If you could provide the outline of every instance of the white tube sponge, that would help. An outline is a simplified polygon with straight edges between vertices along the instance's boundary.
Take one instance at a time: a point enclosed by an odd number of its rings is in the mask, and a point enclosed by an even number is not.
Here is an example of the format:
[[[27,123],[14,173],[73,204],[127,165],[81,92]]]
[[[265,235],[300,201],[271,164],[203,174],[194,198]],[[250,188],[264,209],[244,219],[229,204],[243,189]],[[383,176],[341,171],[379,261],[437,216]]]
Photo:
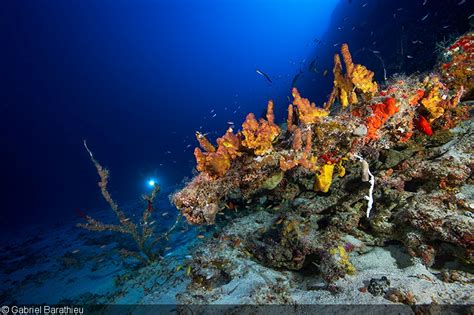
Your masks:
[[[362,164],[362,181],[365,182],[369,181],[370,183],[369,194],[364,197],[368,202],[367,207],[367,218],[369,218],[371,209],[372,209],[373,205],[373,192],[375,184],[375,178],[371,172],[370,171],[368,163],[364,158],[358,155],[354,155]]]

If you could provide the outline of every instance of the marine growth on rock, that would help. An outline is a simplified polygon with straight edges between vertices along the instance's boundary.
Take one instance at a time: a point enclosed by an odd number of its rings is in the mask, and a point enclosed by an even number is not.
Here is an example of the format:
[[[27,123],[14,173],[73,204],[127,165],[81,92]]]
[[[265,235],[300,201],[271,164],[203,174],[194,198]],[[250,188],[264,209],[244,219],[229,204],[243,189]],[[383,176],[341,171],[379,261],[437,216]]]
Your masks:
[[[472,160],[467,152],[472,152],[472,135],[462,122],[468,120],[470,107],[463,97],[472,93],[472,86],[462,86],[465,82],[459,76],[461,64],[456,64],[456,76],[448,73],[452,66],[441,65],[441,71],[434,71],[428,75],[394,76],[383,85],[376,84],[373,73],[363,65],[354,64],[347,44],[343,44],[341,50],[344,70],[339,53],[334,56],[334,87],[328,99],[321,108],[302,96],[295,87],[291,92],[293,99],[289,105],[268,103],[266,119],[257,120],[250,112],[237,133],[230,129],[218,141],[217,149],[198,132],[198,140],[202,149],[196,148],[195,153],[199,174],[172,196],[172,200],[190,224],[214,224],[217,214],[228,209],[229,204],[243,212],[261,209],[274,212],[277,216],[274,230],[262,230],[246,241],[246,247],[262,263],[280,268],[299,269],[313,262],[328,282],[355,271],[347,254],[351,249],[343,240],[343,236],[348,234],[365,240],[366,245],[395,240],[404,244],[412,256],[420,257],[426,265],[431,265],[439,251],[448,251],[453,255],[472,264],[474,248],[473,219],[462,211],[472,212],[472,205],[467,204],[458,193],[467,180],[472,182]],[[273,114],[274,106],[281,106],[288,109],[286,124],[277,125]],[[454,45],[470,52],[471,35]],[[453,144],[450,140],[456,132],[463,140]],[[463,61],[463,65],[471,67],[472,55]]]

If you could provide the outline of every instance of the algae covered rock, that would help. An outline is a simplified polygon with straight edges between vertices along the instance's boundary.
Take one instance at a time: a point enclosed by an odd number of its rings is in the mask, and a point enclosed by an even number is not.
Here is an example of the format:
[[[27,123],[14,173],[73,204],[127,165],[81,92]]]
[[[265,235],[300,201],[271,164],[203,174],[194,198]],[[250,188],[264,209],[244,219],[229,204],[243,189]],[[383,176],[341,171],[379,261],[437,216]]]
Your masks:
[[[263,182],[261,187],[262,189],[271,190],[275,189],[280,183],[282,181],[284,174],[283,172],[278,172],[273,175],[272,175],[267,179]]]
[[[238,191],[238,201],[243,217],[252,212],[265,212],[274,215],[264,225],[257,228],[242,241],[244,254],[260,264],[276,269],[317,272],[328,284],[356,272],[350,256],[355,246],[347,241],[347,234],[358,239],[365,246],[384,246],[392,242],[402,243],[410,255],[419,259],[427,266],[436,266],[441,256],[457,257],[462,264],[471,264],[474,250],[472,195],[466,185],[472,185],[473,165],[474,121],[469,119],[470,105],[461,102],[462,90],[450,90],[436,73],[423,77],[415,76],[396,76],[380,87],[373,79],[373,73],[363,66],[354,64],[347,45],[343,45],[342,54],[347,73],[343,73],[339,54],[334,58],[334,90],[322,109],[301,96],[297,89],[292,90],[293,101],[288,107],[287,128],[279,129],[274,125],[273,102],[266,119],[256,120],[253,114],[249,115],[243,125],[244,132],[233,135],[239,141],[253,142],[240,147],[232,145],[232,161],[219,176],[207,176],[204,171],[173,196],[173,202],[191,224],[214,224],[217,213],[228,209]],[[337,100],[345,109],[339,111],[329,110]],[[210,279],[223,277],[211,268],[209,275]]]

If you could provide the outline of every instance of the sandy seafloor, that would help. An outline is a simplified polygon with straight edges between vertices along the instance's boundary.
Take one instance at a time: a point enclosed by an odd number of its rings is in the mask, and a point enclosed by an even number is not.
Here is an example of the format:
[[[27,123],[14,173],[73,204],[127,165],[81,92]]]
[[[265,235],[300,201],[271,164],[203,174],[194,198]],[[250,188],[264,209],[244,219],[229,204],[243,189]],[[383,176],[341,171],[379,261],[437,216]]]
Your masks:
[[[440,270],[427,268],[416,259],[410,257],[401,245],[395,244],[384,247],[368,248],[362,246],[351,254],[351,261],[357,270],[356,274],[336,281],[337,292],[331,292],[317,275],[285,270],[274,270],[261,265],[245,252],[244,247],[225,242],[216,247],[216,238],[225,235],[243,237],[271,221],[275,214],[261,211],[235,218],[233,222],[222,228],[212,227],[202,228],[190,227],[185,224],[180,225],[165,246],[166,250],[161,261],[146,267],[137,268],[131,261],[123,261],[117,254],[117,249],[129,240],[117,234],[95,233],[75,227],[75,222],[67,222],[50,229],[38,228],[19,234],[2,248],[0,255],[1,272],[0,297],[1,304],[39,304],[43,303],[82,304],[174,304],[178,303],[207,304],[391,304],[384,296],[374,296],[368,292],[362,292],[361,288],[366,287],[371,278],[387,277],[390,281],[390,287],[412,292],[417,304],[474,304],[473,275],[459,268],[460,281],[449,283],[441,281]],[[211,290],[190,286],[191,280],[185,265],[190,262],[194,255],[224,258],[233,266],[230,274],[231,280]],[[112,220],[111,211],[103,210],[96,217],[105,221]],[[174,221],[176,213],[170,212],[165,217],[162,210],[156,215],[169,222]],[[357,246],[359,241],[347,235],[347,240]],[[455,263],[449,262],[443,267],[458,268]],[[204,239],[196,238],[197,234],[206,235]]]

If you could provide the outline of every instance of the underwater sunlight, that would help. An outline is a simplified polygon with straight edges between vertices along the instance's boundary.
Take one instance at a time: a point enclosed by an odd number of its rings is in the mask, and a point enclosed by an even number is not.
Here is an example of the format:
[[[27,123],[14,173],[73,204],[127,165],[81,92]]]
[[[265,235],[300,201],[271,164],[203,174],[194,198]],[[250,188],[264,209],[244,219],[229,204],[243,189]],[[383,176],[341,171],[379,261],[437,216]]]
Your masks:
[[[473,312],[474,254],[474,123],[472,116],[474,101],[474,6],[467,0],[315,0],[191,1],[66,0],[5,2],[0,11],[3,73],[0,91],[0,144],[4,166],[1,194],[0,314],[265,314],[272,312],[287,314],[328,313],[464,314]]]

